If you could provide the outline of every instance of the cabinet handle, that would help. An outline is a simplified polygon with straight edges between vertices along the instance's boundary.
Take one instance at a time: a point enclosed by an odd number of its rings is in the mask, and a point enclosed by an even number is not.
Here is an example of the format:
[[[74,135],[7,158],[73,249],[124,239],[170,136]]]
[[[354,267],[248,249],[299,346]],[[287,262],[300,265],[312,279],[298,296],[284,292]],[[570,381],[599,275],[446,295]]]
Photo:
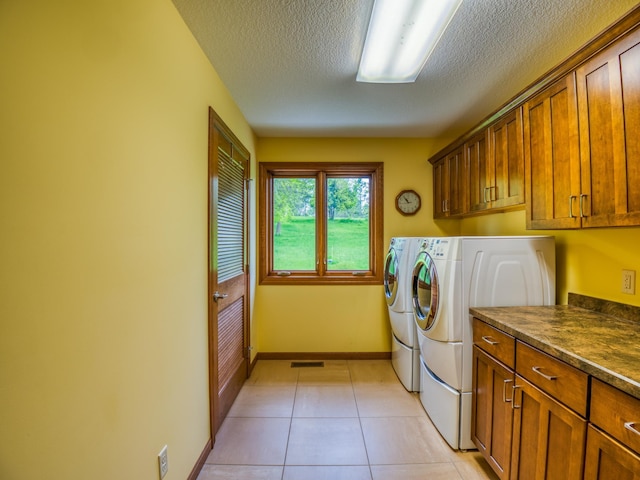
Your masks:
[[[584,216],[583,206],[583,202],[585,197],[587,197],[587,194],[581,194],[580,196],[579,205],[579,209],[580,217],[583,218],[587,216],[585,214]]]
[[[493,192],[497,192],[497,187],[498,186],[490,186],[484,188],[484,203],[495,201],[497,197],[497,193],[494,196]],[[487,190],[489,193],[489,199],[487,199]]]
[[[510,379],[508,379],[503,381],[503,402],[508,403],[513,401],[514,389],[512,389],[512,393],[511,398],[507,398],[506,394],[506,390],[507,384],[511,383],[514,381]]]
[[[516,390],[522,388],[522,386],[518,385],[514,385],[512,391],[512,405],[511,403],[512,409],[517,409],[521,408],[521,405],[516,404]]]
[[[491,345],[496,345],[500,343],[492,339],[492,337],[488,336],[481,336],[482,340]]]
[[[624,425],[625,429],[629,430],[637,435],[640,435],[640,431],[635,427],[638,423],[639,422],[625,422]]]
[[[573,208],[573,200],[577,197],[574,195],[570,195],[569,198],[569,218],[575,218],[572,212]]]
[[[543,373],[541,370],[542,367],[536,366],[532,367],[532,369],[533,371],[541,376],[546,379],[551,381],[552,380],[556,380],[557,378],[557,376],[548,375]]]

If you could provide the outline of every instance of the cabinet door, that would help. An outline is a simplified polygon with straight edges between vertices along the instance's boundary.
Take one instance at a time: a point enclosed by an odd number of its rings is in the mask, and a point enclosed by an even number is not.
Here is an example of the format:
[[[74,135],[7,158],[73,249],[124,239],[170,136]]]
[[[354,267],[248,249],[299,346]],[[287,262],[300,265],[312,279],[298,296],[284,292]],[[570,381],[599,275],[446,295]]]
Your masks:
[[[434,218],[446,218],[450,216],[463,214],[467,212],[466,203],[467,170],[463,156],[463,148],[460,147],[455,150],[444,157],[433,165],[434,185]]]
[[[514,425],[511,476],[512,480],[547,479],[581,480],[583,471],[584,449],[586,434],[586,421],[536,388],[517,374],[514,396]]]
[[[472,440],[500,479],[505,480],[509,478],[510,470],[513,415],[511,405],[512,390],[514,378],[514,372],[474,345],[473,350],[473,370],[472,423],[471,432]]]
[[[488,190],[492,208],[499,208],[521,204],[525,203],[524,188],[524,166],[523,145],[522,112],[521,108],[517,108],[489,127],[490,152],[489,165],[489,181]]]
[[[525,174],[526,186],[527,229],[579,228],[581,223],[578,211],[578,203],[580,192],[580,165],[578,131],[578,117],[574,75],[570,74],[530,100],[523,106]]]
[[[448,163],[444,157],[433,165],[434,203],[434,218],[446,218],[447,216],[446,203],[448,202],[449,194],[449,182]]]
[[[449,189],[449,196],[448,203],[445,204],[448,215],[460,215],[468,210],[465,206],[466,195],[468,182],[467,171],[465,164],[462,146],[447,156]]]
[[[576,73],[579,114],[580,145],[582,184],[580,201],[584,227],[596,227],[620,225],[640,225],[640,134],[640,36],[640,30],[636,30],[606,49],[578,68]]]
[[[612,439],[591,425],[589,424],[587,438],[585,472],[584,480],[640,480],[640,456]]]
[[[464,155],[469,171],[468,196],[469,210],[473,212],[487,209],[489,205],[488,187],[487,183],[489,175],[487,161],[488,161],[487,148],[487,130],[467,141],[464,146]]]

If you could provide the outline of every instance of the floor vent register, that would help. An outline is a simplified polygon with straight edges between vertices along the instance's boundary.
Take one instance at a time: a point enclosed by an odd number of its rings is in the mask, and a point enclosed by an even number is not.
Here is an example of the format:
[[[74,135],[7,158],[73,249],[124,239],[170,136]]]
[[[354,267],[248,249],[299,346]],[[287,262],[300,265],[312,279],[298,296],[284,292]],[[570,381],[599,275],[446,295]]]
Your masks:
[[[294,361],[292,362],[291,363],[291,368],[304,368],[313,367],[317,368],[320,367],[320,368],[324,367],[324,362],[322,361]]]

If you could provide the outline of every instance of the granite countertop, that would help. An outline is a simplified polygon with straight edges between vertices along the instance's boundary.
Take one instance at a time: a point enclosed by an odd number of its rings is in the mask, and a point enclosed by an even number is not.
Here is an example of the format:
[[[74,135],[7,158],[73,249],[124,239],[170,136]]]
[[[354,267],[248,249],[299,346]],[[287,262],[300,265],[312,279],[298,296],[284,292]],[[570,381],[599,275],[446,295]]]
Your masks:
[[[579,369],[640,399],[640,322],[634,320],[611,315],[573,305],[558,306],[492,307],[478,307],[469,309],[472,315],[501,330]]]

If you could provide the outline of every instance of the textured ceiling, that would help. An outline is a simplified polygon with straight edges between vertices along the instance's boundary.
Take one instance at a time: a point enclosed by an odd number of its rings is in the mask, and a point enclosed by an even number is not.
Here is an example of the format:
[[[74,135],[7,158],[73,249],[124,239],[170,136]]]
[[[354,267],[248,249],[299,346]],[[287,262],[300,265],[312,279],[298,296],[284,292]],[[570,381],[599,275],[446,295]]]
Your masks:
[[[172,0],[257,135],[264,137],[311,136],[367,137],[418,137],[457,136],[478,123],[639,3],[634,0],[465,0],[415,83],[389,85],[357,83],[355,79],[373,0]]]

